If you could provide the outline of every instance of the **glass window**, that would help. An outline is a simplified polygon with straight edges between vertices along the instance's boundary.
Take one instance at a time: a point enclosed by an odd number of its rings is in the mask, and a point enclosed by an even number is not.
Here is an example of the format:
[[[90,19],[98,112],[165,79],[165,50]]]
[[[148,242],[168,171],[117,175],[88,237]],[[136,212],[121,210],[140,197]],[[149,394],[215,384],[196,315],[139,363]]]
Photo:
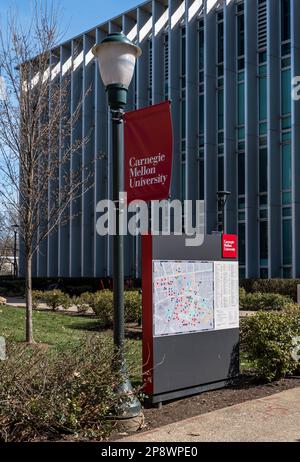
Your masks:
[[[286,130],[291,128],[291,117],[287,116],[288,117],[283,117],[282,120],[282,130]]]
[[[218,92],[218,130],[223,130],[224,128],[224,94],[223,90]]]
[[[238,81],[241,82],[245,80],[245,75],[244,71],[240,71],[239,73],[238,71]]]
[[[238,157],[238,194],[240,195],[244,195],[245,193],[245,154],[239,154]]]
[[[186,197],[185,194],[186,178],[185,173],[186,175],[186,168],[185,163],[182,163],[181,170],[181,189],[182,199],[183,201]]]
[[[260,123],[259,129],[259,133],[260,135],[264,135],[268,133],[267,132],[268,127],[267,123]]]
[[[284,219],[286,220],[283,220],[283,265],[291,265],[292,263],[292,221],[288,219]]]
[[[261,268],[260,271],[260,278],[263,279],[268,279],[268,269],[266,268]]]
[[[238,61],[238,70],[240,71],[244,69],[245,67],[245,59],[243,58],[239,58]]]
[[[246,263],[246,241],[245,224],[243,223],[239,223],[238,228],[238,240],[239,246],[238,244],[239,250],[239,261],[240,265],[245,265]]]
[[[290,67],[291,65],[291,59],[292,58],[288,57],[283,59],[282,60],[281,64],[282,68]]]
[[[290,190],[292,187],[292,173],[291,152],[291,144],[284,144],[282,147],[282,190]]]
[[[261,121],[267,119],[267,79],[265,76],[259,78],[259,120]]]
[[[260,209],[259,215],[261,219],[267,219],[268,217],[268,210],[266,209],[262,209],[261,211]]]
[[[199,162],[199,198],[200,200],[204,200],[204,164],[204,160],[201,159]]]
[[[205,68],[204,67],[204,31],[203,29],[199,31],[199,69]]]
[[[245,128],[243,127],[244,128],[239,128],[238,131],[238,140],[246,139],[245,138]]]
[[[292,268],[284,268],[283,271],[283,278],[286,278],[291,279],[292,277]]]
[[[282,115],[290,114],[291,112],[291,101],[292,97],[291,92],[291,69],[287,69],[283,71],[282,72]]]
[[[245,208],[246,203],[245,202],[245,198],[239,198],[238,202],[238,206],[239,210],[244,210]]]
[[[268,191],[268,153],[267,149],[260,149],[259,154],[259,191],[260,193],[264,193]]]
[[[237,17],[237,28],[238,46],[238,56],[243,56],[244,54],[244,15],[242,14]]]
[[[184,139],[186,138],[186,109],[185,100],[181,105],[181,138]]]
[[[199,133],[202,134],[204,133],[204,95],[200,95],[199,98]]]
[[[268,204],[268,198],[267,194],[264,194],[260,196],[259,201],[259,205],[262,206],[267,206]]]
[[[246,275],[246,273],[245,268],[240,267],[239,270],[239,278],[241,279],[245,279]]]
[[[289,43],[285,43],[287,44],[283,44],[281,48],[281,54],[282,56],[289,55],[291,52],[291,44]]]
[[[290,205],[292,202],[292,193],[290,192],[286,192],[282,194],[282,204],[285,205]]]
[[[259,53],[259,64],[261,64],[267,62],[267,52],[265,51],[263,51]]]
[[[218,187],[219,191],[223,191],[224,189],[224,159],[223,157],[219,157],[218,160]]]
[[[182,35],[181,42],[181,71],[182,75],[185,75],[186,73],[186,40],[185,36],[186,35]],[[181,33],[183,34],[183,32]]]
[[[264,222],[260,222],[260,265],[263,266],[267,266],[268,264],[268,225],[267,221],[262,221]]]
[[[286,132],[282,133],[282,142],[289,141],[291,140],[291,132],[289,131],[290,132]]]
[[[291,25],[290,4],[290,0],[281,0],[281,37],[282,41],[285,41],[290,40],[291,36]]]
[[[223,22],[222,22],[218,24],[218,63],[220,63],[224,61],[224,27]]]
[[[244,83],[240,83],[239,85],[238,83],[238,125],[244,125],[245,121],[245,87]]]
[[[290,207],[284,207],[282,210],[282,216],[285,217],[290,217],[291,219],[292,215],[292,208]]]
[[[265,65],[260,65],[259,68],[259,75],[261,75],[262,76],[267,74],[267,66]]]

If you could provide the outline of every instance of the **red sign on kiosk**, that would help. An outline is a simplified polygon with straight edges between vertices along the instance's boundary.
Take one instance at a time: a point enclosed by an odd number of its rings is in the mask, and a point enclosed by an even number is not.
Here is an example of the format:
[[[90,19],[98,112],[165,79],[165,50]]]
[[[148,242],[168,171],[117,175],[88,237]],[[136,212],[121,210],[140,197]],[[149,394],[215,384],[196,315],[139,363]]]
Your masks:
[[[238,246],[237,235],[223,234],[222,239],[222,257],[228,259],[236,259],[238,254],[238,249],[237,251]]]

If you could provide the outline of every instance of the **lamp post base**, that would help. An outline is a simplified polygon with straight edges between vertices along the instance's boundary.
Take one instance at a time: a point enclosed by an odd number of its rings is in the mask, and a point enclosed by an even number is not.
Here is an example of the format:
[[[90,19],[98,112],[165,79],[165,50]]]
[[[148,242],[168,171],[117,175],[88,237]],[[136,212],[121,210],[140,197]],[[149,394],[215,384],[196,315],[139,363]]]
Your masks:
[[[135,418],[141,414],[142,410],[140,402],[134,394],[133,389],[131,383],[129,379],[125,379],[125,381],[117,388],[116,392],[120,397],[121,401],[118,406],[116,410],[116,418],[121,419]]]
[[[133,392],[132,386],[130,381],[127,378],[118,388],[116,392],[120,397],[120,403],[115,410],[115,415],[111,416],[110,419],[115,425],[116,430],[120,433],[126,432],[135,432],[139,430],[143,427],[144,421],[144,416],[140,402],[136,397]]]

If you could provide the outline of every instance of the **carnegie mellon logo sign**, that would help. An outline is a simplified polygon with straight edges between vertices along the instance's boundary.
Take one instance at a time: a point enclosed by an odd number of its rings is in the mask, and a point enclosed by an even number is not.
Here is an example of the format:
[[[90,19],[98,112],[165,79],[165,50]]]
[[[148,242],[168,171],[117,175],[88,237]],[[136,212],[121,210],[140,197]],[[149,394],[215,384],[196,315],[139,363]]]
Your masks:
[[[238,255],[238,243],[237,236],[235,235],[223,234],[222,239],[222,257],[228,259],[237,259]]]
[[[129,177],[129,189],[141,188],[141,187],[153,185],[162,185],[164,186],[168,179],[168,175],[160,173],[163,169],[162,164],[167,162],[166,154],[159,154],[156,156],[152,156],[142,159],[135,157],[130,158],[129,161],[130,172]]]
[[[169,102],[165,102],[154,106],[125,114],[124,122],[125,122],[124,136],[125,146],[125,189],[127,193],[128,203],[137,200],[147,201],[168,199],[169,195],[171,182],[173,141],[171,115]]]

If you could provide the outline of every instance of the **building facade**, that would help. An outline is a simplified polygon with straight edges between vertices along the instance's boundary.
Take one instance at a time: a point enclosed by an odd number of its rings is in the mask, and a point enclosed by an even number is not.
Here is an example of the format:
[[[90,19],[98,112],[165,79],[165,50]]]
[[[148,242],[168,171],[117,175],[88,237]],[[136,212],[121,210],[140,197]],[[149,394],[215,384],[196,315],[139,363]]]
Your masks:
[[[96,205],[99,200],[111,197],[112,169],[110,151],[110,130],[106,94],[90,49],[109,33],[122,31],[142,48],[142,56],[137,63],[135,75],[129,91],[127,110],[139,109],[167,99],[171,99],[174,130],[174,159],[172,185],[172,199],[204,199],[206,206],[206,233],[217,230],[219,216],[216,192],[224,189],[231,192],[225,211],[226,232],[239,234],[240,277],[300,277],[300,240],[297,233],[300,228],[300,102],[292,100],[292,77],[300,75],[300,0],[153,0],[145,3],[73,39],[54,50],[51,66],[56,67],[62,76],[66,68],[72,68],[70,110],[90,85],[93,93],[84,102],[80,126],[75,127],[85,136],[89,132],[93,133],[82,153],[82,163],[93,169],[95,187],[82,197],[77,216],[42,243],[34,259],[34,277],[103,277],[112,275],[111,239],[96,236]],[[140,243],[138,238],[128,237],[126,241],[126,276],[140,277]]]

